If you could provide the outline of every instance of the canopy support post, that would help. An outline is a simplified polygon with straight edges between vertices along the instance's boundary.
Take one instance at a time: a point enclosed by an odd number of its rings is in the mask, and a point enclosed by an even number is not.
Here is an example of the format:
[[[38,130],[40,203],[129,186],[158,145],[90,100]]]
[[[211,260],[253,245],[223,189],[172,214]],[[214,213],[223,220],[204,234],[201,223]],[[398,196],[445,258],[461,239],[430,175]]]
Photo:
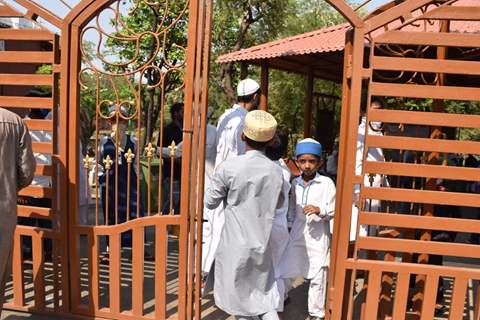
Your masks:
[[[243,62],[240,63],[240,80],[246,79],[248,75],[248,63],[243,61]]]
[[[268,61],[266,61],[262,63],[261,68],[261,94],[260,109],[267,111],[268,97],[269,75],[269,68]]]
[[[305,96],[304,119],[304,138],[312,137],[311,136],[312,118],[313,102],[314,80],[314,75],[313,68],[309,68],[307,75],[307,80],[305,90]]]

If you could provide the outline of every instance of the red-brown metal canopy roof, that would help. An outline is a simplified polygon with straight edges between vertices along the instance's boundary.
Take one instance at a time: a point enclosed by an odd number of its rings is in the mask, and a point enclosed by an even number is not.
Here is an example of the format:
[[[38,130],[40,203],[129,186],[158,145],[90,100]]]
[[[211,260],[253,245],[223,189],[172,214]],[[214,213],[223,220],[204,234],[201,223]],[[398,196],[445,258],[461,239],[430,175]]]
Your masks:
[[[222,55],[216,59],[216,63],[241,62],[257,65],[261,65],[268,61],[268,67],[295,73],[307,74],[311,67],[316,78],[331,80],[338,82],[342,82],[343,64],[343,52],[345,44],[345,34],[352,27],[347,23],[324,28],[315,31],[289,37]],[[465,21],[452,21],[450,27],[452,32],[479,33],[480,27],[479,22]],[[427,25],[427,30],[423,30],[424,26],[408,26],[407,29],[419,29],[411,31],[434,31],[439,29],[438,21]],[[452,5],[456,6],[474,6],[478,0],[459,0]],[[382,12],[384,7],[393,6],[390,2],[369,15],[366,19]],[[400,26],[397,20],[388,26],[390,30]],[[384,29],[378,29],[374,34],[383,33]]]
[[[268,60],[268,65],[273,68],[298,73],[307,74],[309,67],[314,69],[315,77],[338,81],[341,81],[341,77],[343,65],[343,51],[345,43],[345,36],[346,32],[351,26],[347,23],[329,27],[255,46],[220,56],[217,60],[218,63],[235,62],[247,62],[250,64],[261,64],[264,60]]]

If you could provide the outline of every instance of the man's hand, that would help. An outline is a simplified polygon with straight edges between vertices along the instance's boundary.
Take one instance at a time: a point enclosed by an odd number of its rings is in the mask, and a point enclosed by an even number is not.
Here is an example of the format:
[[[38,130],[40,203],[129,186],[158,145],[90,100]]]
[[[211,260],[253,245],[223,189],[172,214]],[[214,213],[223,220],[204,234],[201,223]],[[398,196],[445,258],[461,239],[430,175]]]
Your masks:
[[[308,216],[308,215],[317,214],[317,215],[320,214],[320,208],[317,207],[312,205],[306,205],[303,209],[304,214]]]

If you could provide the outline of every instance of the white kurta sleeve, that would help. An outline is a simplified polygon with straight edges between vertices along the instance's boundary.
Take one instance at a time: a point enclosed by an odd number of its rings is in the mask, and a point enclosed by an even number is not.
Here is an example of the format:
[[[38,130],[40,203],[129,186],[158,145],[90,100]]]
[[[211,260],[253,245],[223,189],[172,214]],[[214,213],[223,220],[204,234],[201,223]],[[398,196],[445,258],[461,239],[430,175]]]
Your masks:
[[[326,194],[325,195],[325,201],[320,208],[320,216],[321,216],[323,220],[329,220],[333,219],[335,207],[336,189],[334,183],[329,179],[328,178],[327,186],[325,190]]]
[[[228,187],[226,181],[224,165],[220,165],[216,170],[213,176],[210,186],[206,189],[204,200],[204,204],[206,208],[212,210],[218,207],[219,204],[226,198],[227,194]]]
[[[243,141],[241,137],[244,127],[244,122],[240,119],[238,119],[235,124],[236,128],[233,134],[235,136],[231,137],[234,139],[235,150],[237,155],[240,155],[245,153],[245,142]]]

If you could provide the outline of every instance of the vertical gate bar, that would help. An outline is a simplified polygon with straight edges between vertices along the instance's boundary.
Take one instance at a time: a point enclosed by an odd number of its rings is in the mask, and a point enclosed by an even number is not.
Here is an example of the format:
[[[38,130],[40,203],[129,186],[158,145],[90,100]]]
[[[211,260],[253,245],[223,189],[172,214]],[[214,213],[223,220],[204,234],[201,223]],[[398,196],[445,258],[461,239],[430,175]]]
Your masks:
[[[393,309],[392,320],[404,320],[406,311],[408,295],[409,288],[410,274],[402,272],[397,274],[397,277],[395,293],[394,305]]]
[[[188,266],[188,226],[190,211],[190,191],[191,193],[190,179],[192,174],[190,166],[190,155],[192,148],[192,109],[194,85],[193,83],[195,74],[195,54],[196,38],[198,35],[197,29],[198,13],[198,1],[191,1],[189,4],[189,14],[188,37],[186,61],[186,73],[184,107],[184,123],[183,146],[182,150],[183,154],[188,156],[182,157],[181,190],[180,228],[179,243],[179,288],[178,311],[178,319],[186,319],[186,309]]]
[[[68,186],[68,172],[65,165],[68,157],[67,143],[68,131],[68,110],[69,92],[68,87],[69,79],[68,75],[69,69],[68,61],[69,57],[69,50],[66,49],[61,51],[59,45],[60,57],[60,73],[55,77],[58,77],[56,84],[59,88],[59,108],[64,111],[58,113],[57,122],[52,124],[59,128],[58,137],[58,160],[60,164],[56,169],[60,176],[60,180],[58,184],[59,188],[57,196],[58,196],[59,206],[57,216],[60,222],[60,232],[61,268],[62,272],[61,281],[62,295],[61,293],[62,307],[64,312],[70,311],[71,302],[70,279],[69,259],[70,255],[69,247],[71,231],[69,224],[69,218],[67,214],[68,196],[69,189]],[[70,27],[65,24],[62,28],[61,47],[66,48],[70,48]]]
[[[193,138],[191,156],[192,175],[190,184],[196,189],[198,185],[199,174],[198,169],[199,163],[198,154],[200,146],[199,143],[201,133],[200,132],[199,121],[201,116],[200,111],[201,101],[200,103],[201,95],[202,59],[204,35],[203,31],[205,19],[205,6],[204,1],[198,1],[199,8],[198,9],[196,57],[194,84],[194,102],[192,111],[193,113]],[[195,241],[201,241],[198,236],[195,226],[196,213],[200,210],[197,204],[198,191],[196,190],[191,193],[190,203],[191,211],[189,214],[189,252],[188,277],[187,286],[188,290],[187,301],[187,319],[193,319],[194,315],[193,311],[193,307],[195,288],[194,274],[195,258],[199,258],[195,251]]]
[[[110,292],[110,309],[113,315],[117,315],[120,311],[120,275],[121,271],[120,250],[121,235],[117,233],[115,233],[109,236],[109,260]]]
[[[60,195],[58,190],[56,190],[58,183],[57,168],[61,167],[61,159],[56,157],[51,157],[51,162],[53,170],[51,177],[51,184],[54,188],[54,195],[51,201],[51,208],[53,213],[54,213],[52,221],[52,230],[55,236],[50,239],[52,247],[51,258],[52,263],[53,281],[54,310],[59,310],[59,289],[60,291],[58,272],[58,247],[56,244],[58,239],[62,237],[61,232],[65,227],[61,220],[60,224],[54,222],[56,221],[60,221],[61,217],[58,220],[59,211],[57,199]],[[59,82],[60,74],[56,70],[55,66],[61,62],[60,57],[60,40],[59,36],[55,34],[53,37],[53,53],[54,59],[52,62],[52,97],[53,101],[52,106],[52,121],[53,127],[52,134],[53,154],[60,155],[60,143],[58,143],[59,132],[57,132],[58,125],[58,106],[60,98]],[[60,255],[61,264],[69,264],[65,259],[66,255]]]
[[[380,294],[381,284],[380,279],[381,281],[381,276],[382,272],[379,270],[370,270],[368,280],[368,287],[366,299],[365,315],[365,319],[377,319],[378,307],[378,299]]]
[[[439,279],[439,274],[427,274],[426,277],[425,288],[424,295],[425,297],[422,304],[421,315],[421,320],[429,320],[433,319],[435,311],[436,298]]]
[[[358,269],[346,269],[345,273],[346,273],[345,283],[349,283],[349,287],[344,286],[342,289],[343,293],[343,299],[348,303],[344,303],[342,312],[342,316],[343,315],[347,314],[346,319],[353,319],[354,306],[353,299],[354,294],[355,290],[355,285],[357,273]],[[360,270],[365,274],[368,270]]]
[[[14,268],[12,268],[13,291],[14,299],[13,301],[15,306],[23,307],[25,304],[25,299],[24,276],[24,263],[22,253],[22,249],[21,234],[17,229],[14,234],[13,257],[13,264]]]
[[[170,194],[168,195],[169,199],[169,214],[171,215],[175,214],[174,209],[173,203],[174,185],[174,181],[173,177],[174,177],[175,156],[175,151],[177,147],[176,147],[174,142],[172,141],[171,149],[170,166],[170,187],[169,185],[170,190]]]
[[[147,158],[148,163],[148,167],[147,184],[147,215],[150,216],[151,214],[151,181],[152,183],[151,174],[151,162],[152,158],[150,157]],[[128,172],[128,179],[130,179],[130,172]],[[127,199],[129,199],[129,195],[127,195]],[[128,220],[128,213],[127,215],[127,222]]]
[[[342,169],[338,177],[339,181],[344,180],[343,188],[348,192],[342,192],[341,197],[336,207],[336,212],[342,212],[342,216],[347,219],[341,219],[336,241],[338,241],[336,255],[334,288],[336,288],[333,301],[333,319],[341,319],[343,300],[343,291],[346,274],[346,270],[345,261],[348,256],[348,251],[353,193],[355,166],[356,150],[347,147],[357,141],[357,128],[359,113],[359,106],[361,98],[362,81],[361,77],[362,71],[364,52],[364,30],[361,28],[356,28],[352,34],[348,32],[348,41],[353,38],[351,74],[351,94],[347,106],[342,106],[347,108],[348,118],[341,129],[344,138],[340,142],[340,152],[345,154],[344,162],[341,165]],[[345,68],[349,68],[348,64]]]
[[[464,308],[465,302],[466,292],[468,284],[468,278],[464,276],[460,277],[455,277],[454,284],[452,294],[450,309],[449,320],[454,320],[463,319]]]
[[[202,90],[201,117],[200,147],[199,168],[199,179],[198,184],[199,188],[197,200],[197,213],[196,217],[197,221],[196,227],[197,233],[196,251],[195,272],[195,299],[194,303],[195,307],[195,319],[200,320],[202,309],[201,302],[202,256],[203,230],[203,198],[204,190],[205,168],[205,150],[206,140],[208,97],[208,79],[210,64],[211,22],[212,23],[212,0],[206,0],[206,17],[204,35],[205,33],[205,39],[203,47],[203,62],[202,83],[201,88],[205,88]]]
[[[127,161],[127,186],[126,205],[126,221],[128,222],[130,219],[130,189],[131,183],[130,179],[131,171],[132,159],[128,157],[132,155],[128,154],[131,153],[131,149],[129,149],[127,154],[124,156],[126,157],[125,161]],[[150,178],[150,174],[148,178],[149,180]],[[148,209],[149,213],[150,209]],[[149,185],[148,188],[150,187]]]
[[[352,51],[352,38],[350,33],[346,33],[346,40],[344,52],[344,62],[342,93],[342,103],[340,121],[340,127],[341,131],[340,138],[342,142],[345,138],[345,131],[347,127],[348,112],[346,106],[349,100],[350,94],[350,85],[347,80],[348,70],[347,66],[349,65]],[[331,259],[330,268],[328,274],[328,281],[329,287],[327,293],[326,315],[326,319],[330,320],[335,289],[334,282],[336,272],[338,240],[341,221],[344,216],[340,215],[335,217],[335,222],[333,228],[333,234],[331,250]],[[343,177],[343,166],[341,165],[344,161],[345,156],[345,152],[339,152],[338,159],[338,177]],[[337,199],[341,199],[343,190],[343,179],[337,178],[337,193],[336,195]],[[341,202],[339,200],[336,204],[335,212],[339,212]],[[350,294],[347,292],[343,292],[343,300]],[[352,275],[354,276],[356,272],[351,271]],[[338,294],[335,298],[339,299]]]
[[[95,172],[94,176],[95,182],[95,226],[99,226],[99,211],[100,205],[99,201],[100,197],[99,192],[99,174],[98,170],[99,168],[98,164],[102,163],[102,159],[99,159],[100,156],[99,151],[99,142],[100,138],[99,133],[100,121],[100,117],[99,113],[100,113],[99,107],[100,99],[100,90],[97,89],[96,92],[95,103],[96,101],[95,120]],[[98,74],[95,74],[95,78],[96,88],[99,88],[100,79]],[[104,225],[108,225],[108,212],[105,208],[104,221]],[[106,197],[106,202],[108,206],[108,197]],[[106,189],[108,189],[108,182],[106,185]],[[107,180],[108,178],[108,171],[107,174]]]
[[[143,310],[144,304],[143,299],[143,271],[144,267],[143,263],[144,251],[144,227],[133,228],[133,233],[132,238],[133,241],[132,252],[132,307],[133,315],[139,317],[143,316]]]
[[[162,212],[162,193],[163,187],[162,183],[163,179],[163,166],[162,153],[163,141],[164,135],[163,135],[165,104],[165,78],[162,74],[161,79],[160,107],[159,114],[160,112],[159,129],[158,140],[160,158],[159,163],[158,182],[158,186],[157,213],[159,216]]]
[[[115,121],[117,128],[115,131],[115,144],[114,142],[115,150],[115,156],[114,163],[115,167],[114,184],[114,198],[114,207],[115,213],[114,224],[118,226],[119,220],[119,209],[118,211],[119,203],[119,164],[119,153],[120,155],[119,147],[120,149],[119,142],[119,129],[118,131],[120,112],[120,106],[118,102],[118,97],[116,103]],[[97,90],[101,90],[98,87]],[[108,216],[108,211],[107,211],[106,210]],[[113,82],[113,78],[111,81]]]
[[[32,242],[32,255],[34,292],[35,310],[43,310],[45,307],[45,290],[44,267],[44,259],[43,244],[42,237],[36,233],[31,236]]]
[[[80,307],[81,294],[80,277],[81,272],[80,257],[80,234],[77,229],[78,217],[78,212],[75,204],[78,204],[78,198],[75,185],[68,181],[77,181],[77,169],[78,154],[77,145],[78,131],[77,129],[78,125],[77,112],[76,108],[79,104],[78,70],[80,65],[79,57],[80,53],[79,44],[79,33],[78,28],[72,28],[68,24],[69,34],[69,41],[67,44],[69,50],[62,50],[68,58],[68,63],[64,68],[70,72],[64,76],[69,78],[63,84],[62,90],[67,91],[68,95],[67,99],[62,103],[62,109],[66,117],[64,124],[66,133],[66,145],[68,157],[68,170],[67,174],[68,192],[68,197],[67,204],[69,207],[66,215],[68,220],[68,228],[69,232],[72,236],[69,247],[70,269],[70,285],[71,309]],[[66,63],[66,59],[63,59],[62,63]]]
[[[159,223],[155,225],[155,320],[161,320],[166,319],[166,273],[167,269],[166,234],[167,230],[165,224]]]
[[[136,184],[137,190],[136,189],[137,195],[137,207],[136,218],[140,218],[140,207],[141,199],[140,197],[141,193],[141,189],[140,174],[137,174],[137,186]],[[140,142],[138,142],[135,147],[136,147],[136,156],[135,160],[137,168],[136,172],[141,172],[140,155],[142,154]],[[142,112],[138,111],[137,116],[137,134],[139,138],[142,136],[141,130]],[[139,110],[141,109],[141,104],[139,96],[137,96],[136,99],[136,106],[137,104]],[[138,90],[141,90],[142,85],[140,85]]]
[[[89,278],[90,280],[91,295],[90,300],[92,304],[92,310],[96,313],[99,309],[99,262],[98,251],[99,253],[98,246],[98,237],[93,230],[89,235],[89,241],[90,245],[88,246],[89,254],[89,258],[91,269],[91,274]]]

